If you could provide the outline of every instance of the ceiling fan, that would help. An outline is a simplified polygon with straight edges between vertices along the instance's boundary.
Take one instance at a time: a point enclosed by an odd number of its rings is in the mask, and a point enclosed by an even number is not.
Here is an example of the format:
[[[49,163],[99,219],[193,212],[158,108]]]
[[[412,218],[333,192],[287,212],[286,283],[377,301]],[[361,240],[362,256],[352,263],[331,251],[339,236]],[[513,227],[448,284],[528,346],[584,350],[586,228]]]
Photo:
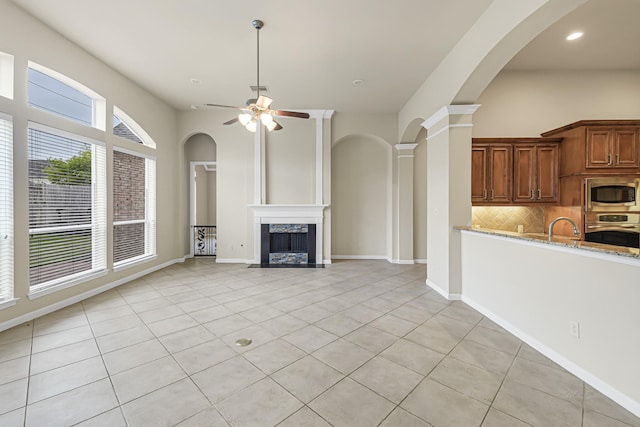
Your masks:
[[[267,96],[260,95],[259,57],[259,31],[264,25],[263,21],[259,20],[253,20],[252,25],[257,31],[257,93],[257,98],[247,100],[245,107],[238,107],[215,104],[204,104],[208,106],[237,109],[242,111],[238,116],[222,124],[229,125],[239,122],[248,130],[252,132],[256,131],[258,123],[262,123],[269,131],[277,131],[283,128],[274,118],[276,116],[283,116],[308,119],[310,117],[308,113],[271,109],[270,106],[273,100]]]

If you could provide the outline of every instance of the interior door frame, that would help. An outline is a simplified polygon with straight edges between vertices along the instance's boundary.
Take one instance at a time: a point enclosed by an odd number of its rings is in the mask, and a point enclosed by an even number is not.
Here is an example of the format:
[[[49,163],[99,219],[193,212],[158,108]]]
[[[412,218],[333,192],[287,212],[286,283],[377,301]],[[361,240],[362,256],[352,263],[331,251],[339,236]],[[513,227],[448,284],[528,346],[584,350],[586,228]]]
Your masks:
[[[189,216],[190,252],[190,257],[194,257],[194,247],[195,241],[193,228],[196,224],[196,166],[204,166],[207,172],[217,172],[217,162],[213,161],[190,161],[190,176],[189,185],[190,197],[189,210],[190,208]],[[216,205],[216,211],[217,209],[217,203]]]

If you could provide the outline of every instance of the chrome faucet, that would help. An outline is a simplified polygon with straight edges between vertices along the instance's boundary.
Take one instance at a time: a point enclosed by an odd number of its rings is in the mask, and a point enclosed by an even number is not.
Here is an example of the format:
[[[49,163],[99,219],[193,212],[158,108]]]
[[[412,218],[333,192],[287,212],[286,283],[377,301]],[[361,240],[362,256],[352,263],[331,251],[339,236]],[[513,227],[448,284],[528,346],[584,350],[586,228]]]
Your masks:
[[[580,233],[575,222],[570,218],[568,217],[558,217],[554,219],[553,219],[549,225],[548,236],[548,240],[551,241],[553,236],[553,227],[555,223],[561,220],[565,220],[571,223],[572,224],[574,236],[580,236]]]

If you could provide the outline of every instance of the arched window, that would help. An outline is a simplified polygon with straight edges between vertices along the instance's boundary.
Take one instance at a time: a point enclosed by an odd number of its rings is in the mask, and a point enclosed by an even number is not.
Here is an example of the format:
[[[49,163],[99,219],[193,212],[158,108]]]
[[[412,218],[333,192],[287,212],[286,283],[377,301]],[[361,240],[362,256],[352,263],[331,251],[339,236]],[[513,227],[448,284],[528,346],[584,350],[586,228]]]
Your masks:
[[[105,131],[105,99],[79,83],[59,73],[33,62],[29,62],[28,75],[28,99],[29,105],[69,119]]]
[[[113,260],[115,269],[129,265],[156,255],[155,240],[156,233],[155,226],[155,181],[156,173],[155,158],[144,152],[150,150],[138,150],[136,146],[129,144],[127,148],[114,146],[113,160]],[[113,123],[113,135],[146,147],[155,148],[155,143],[144,129],[119,108],[114,106]]]

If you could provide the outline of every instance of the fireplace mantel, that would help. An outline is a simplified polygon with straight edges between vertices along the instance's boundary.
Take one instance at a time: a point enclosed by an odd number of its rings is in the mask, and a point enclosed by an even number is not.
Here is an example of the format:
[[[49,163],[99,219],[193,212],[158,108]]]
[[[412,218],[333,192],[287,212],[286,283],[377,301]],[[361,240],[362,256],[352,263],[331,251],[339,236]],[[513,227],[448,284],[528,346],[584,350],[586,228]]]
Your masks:
[[[267,204],[255,205],[249,205],[254,211],[254,218],[255,222],[262,223],[280,224],[287,223],[322,223],[324,209],[330,205],[324,204],[319,205],[313,204]]]
[[[323,229],[324,217],[323,210],[330,205],[324,204],[254,204],[248,206],[254,210],[254,263],[260,263],[260,252],[261,224],[316,224],[316,259],[319,264],[323,259]]]

